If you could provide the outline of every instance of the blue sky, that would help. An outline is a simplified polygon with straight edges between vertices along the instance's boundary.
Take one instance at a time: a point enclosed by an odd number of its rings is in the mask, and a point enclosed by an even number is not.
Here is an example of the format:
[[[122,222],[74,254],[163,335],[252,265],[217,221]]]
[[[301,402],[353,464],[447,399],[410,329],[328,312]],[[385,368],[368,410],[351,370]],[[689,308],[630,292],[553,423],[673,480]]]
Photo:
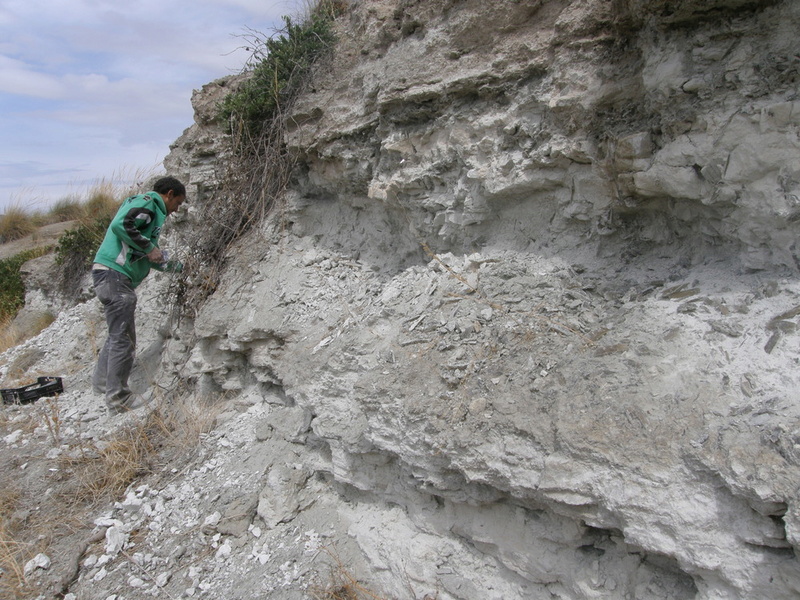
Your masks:
[[[217,78],[240,71],[249,54],[244,49],[248,29],[270,35],[280,23],[281,15],[300,15],[309,0],[0,0],[0,214],[9,204],[31,209],[45,209],[53,202],[68,196],[80,196],[99,181],[130,178],[137,173],[158,171],[170,145],[193,121],[191,91]]]

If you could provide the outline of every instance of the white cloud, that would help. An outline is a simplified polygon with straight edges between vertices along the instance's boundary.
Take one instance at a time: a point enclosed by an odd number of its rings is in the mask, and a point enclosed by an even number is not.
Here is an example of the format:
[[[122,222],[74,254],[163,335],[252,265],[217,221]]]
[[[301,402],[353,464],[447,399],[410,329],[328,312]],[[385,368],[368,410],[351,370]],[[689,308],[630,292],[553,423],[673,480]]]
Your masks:
[[[13,94],[31,96],[38,98],[59,98],[63,96],[64,91],[63,87],[57,79],[49,75],[37,72],[24,62],[5,56],[0,56],[0,92]]]

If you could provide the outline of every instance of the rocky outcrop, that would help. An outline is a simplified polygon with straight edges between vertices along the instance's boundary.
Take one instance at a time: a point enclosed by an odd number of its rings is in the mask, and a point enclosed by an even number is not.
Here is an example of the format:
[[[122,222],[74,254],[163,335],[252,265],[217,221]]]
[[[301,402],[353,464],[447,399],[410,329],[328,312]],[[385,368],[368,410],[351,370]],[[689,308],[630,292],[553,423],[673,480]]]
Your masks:
[[[364,3],[344,26],[335,62],[297,108],[298,129],[290,135],[290,144],[306,157],[311,175],[301,195],[334,200],[339,219],[352,221],[379,208],[409,222],[407,229],[439,251],[469,252],[487,246],[553,252],[622,242],[639,253],[649,247],[671,243],[691,262],[702,262],[716,247],[729,245],[746,268],[769,268],[780,265],[796,270],[797,173],[798,63],[792,40],[798,9],[789,3],[714,2],[702,4],[597,2],[475,3]],[[404,245],[412,255],[419,244],[412,238]],[[317,203],[303,215],[326,211]]]
[[[479,598],[503,588],[499,597],[522,597],[536,588],[572,598],[637,594],[643,597],[791,597],[796,589],[794,432],[797,415],[791,396],[797,337],[789,333],[770,354],[764,350],[777,322],[795,323],[775,313],[777,306],[797,306],[798,285],[775,281],[775,296],[756,292],[755,282],[708,270],[699,284],[683,277],[673,282],[621,283],[553,259],[497,252],[457,257],[447,254],[386,279],[349,258],[295,245],[247,255],[246,265],[202,312],[195,331],[201,340],[182,374],[210,389],[245,394],[279,392],[310,417],[305,462],[345,487],[341,497],[360,505],[365,521],[350,528],[376,568],[389,570],[384,586],[400,596],[403,569],[413,571],[415,585],[436,585],[442,597]],[[418,535],[434,556],[446,548],[435,569],[404,553]],[[401,535],[382,524],[381,514],[397,504],[407,512]]]
[[[325,474],[362,518],[349,529],[386,590],[409,598],[408,588],[434,590],[439,598],[537,597],[547,593],[560,598],[792,598],[800,591],[798,497],[797,318],[800,311],[797,250],[800,106],[795,35],[800,9],[794,2],[590,2],[364,1],[340,21],[336,52],[295,107],[287,142],[300,163],[282,215],[284,228],[255,233],[238,248],[231,270],[194,324],[199,341],[182,373],[205,391],[276,391],[309,420],[304,467]],[[197,181],[190,147],[169,157],[174,167]]]

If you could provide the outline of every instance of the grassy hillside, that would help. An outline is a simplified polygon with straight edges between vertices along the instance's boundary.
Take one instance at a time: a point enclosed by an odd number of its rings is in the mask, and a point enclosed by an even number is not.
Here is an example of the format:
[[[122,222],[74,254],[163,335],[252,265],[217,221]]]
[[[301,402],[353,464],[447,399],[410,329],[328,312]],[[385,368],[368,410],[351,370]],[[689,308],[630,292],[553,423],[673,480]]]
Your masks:
[[[58,202],[45,212],[39,211],[27,211],[19,207],[12,207],[0,216],[0,352],[38,333],[47,323],[39,323],[34,330],[20,331],[12,325],[13,319],[24,304],[25,290],[20,270],[25,262],[55,251],[65,280],[79,280],[101,240],[103,234],[123,195],[129,191],[120,192],[114,184],[103,181],[90,190],[84,200],[69,198]]]

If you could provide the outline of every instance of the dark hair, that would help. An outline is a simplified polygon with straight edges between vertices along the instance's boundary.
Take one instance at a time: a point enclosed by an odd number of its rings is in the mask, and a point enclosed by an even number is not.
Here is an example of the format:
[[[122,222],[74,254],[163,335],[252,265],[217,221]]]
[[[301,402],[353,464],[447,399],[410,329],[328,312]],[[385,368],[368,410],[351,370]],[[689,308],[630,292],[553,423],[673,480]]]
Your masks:
[[[154,191],[160,194],[165,194],[172,190],[174,196],[186,196],[186,191],[184,186],[178,179],[168,176],[167,177],[163,177],[157,180],[153,186]]]

